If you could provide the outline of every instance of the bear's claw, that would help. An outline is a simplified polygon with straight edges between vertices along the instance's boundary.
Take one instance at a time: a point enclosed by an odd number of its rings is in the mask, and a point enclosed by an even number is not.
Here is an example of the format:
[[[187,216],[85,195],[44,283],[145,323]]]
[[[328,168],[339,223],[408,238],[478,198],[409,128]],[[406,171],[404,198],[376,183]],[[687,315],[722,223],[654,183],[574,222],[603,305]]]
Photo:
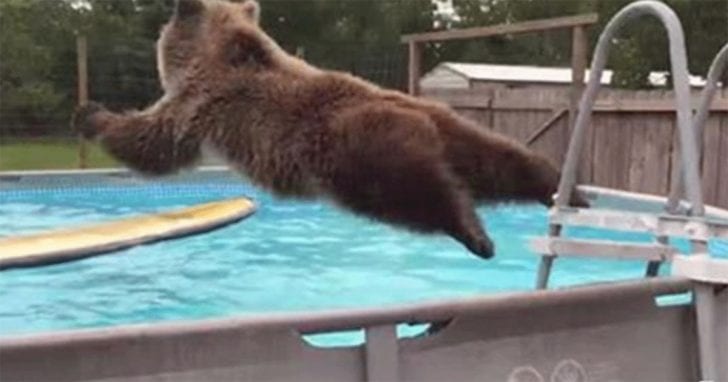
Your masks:
[[[95,102],[88,102],[87,104],[77,107],[73,114],[71,124],[74,130],[80,133],[85,139],[92,139],[96,137],[99,132],[96,127],[91,123],[90,118],[97,113],[106,110],[102,104]]]
[[[492,258],[495,254],[495,247],[493,243],[489,238],[485,237],[481,237],[464,243],[466,248],[474,254],[484,259],[488,259]]]

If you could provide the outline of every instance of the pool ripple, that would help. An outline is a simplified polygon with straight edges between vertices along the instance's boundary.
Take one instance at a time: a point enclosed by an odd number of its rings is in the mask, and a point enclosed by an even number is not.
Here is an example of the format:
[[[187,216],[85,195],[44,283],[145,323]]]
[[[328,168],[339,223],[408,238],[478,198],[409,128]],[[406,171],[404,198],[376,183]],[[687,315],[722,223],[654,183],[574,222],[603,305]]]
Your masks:
[[[256,313],[375,306],[532,288],[539,258],[528,250],[527,240],[546,231],[546,209],[540,206],[511,204],[479,209],[497,248],[497,256],[487,262],[472,255],[449,237],[418,235],[356,217],[321,203],[303,203],[277,200],[241,182],[210,179],[205,183],[166,184],[153,182],[149,187],[119,179],[117,187],[65,188],[0,193],[0,236],[89,223],[245,195],[259,202],[259,211],[247,220],[201,235],[136,247],[110,255],[39,268],[0,271],[0,335],[123,324],[227,316]],[[645,265],[635,262],[563,259],[554,270],[554,285],[640,277]],[[595,230],[572,230],[568,234],[583,237],[618,237],[622,235]],[[649,240],[644,236],[626,236],[631,241]],[[711,243],[711,248],[724,248],[722,244]]]

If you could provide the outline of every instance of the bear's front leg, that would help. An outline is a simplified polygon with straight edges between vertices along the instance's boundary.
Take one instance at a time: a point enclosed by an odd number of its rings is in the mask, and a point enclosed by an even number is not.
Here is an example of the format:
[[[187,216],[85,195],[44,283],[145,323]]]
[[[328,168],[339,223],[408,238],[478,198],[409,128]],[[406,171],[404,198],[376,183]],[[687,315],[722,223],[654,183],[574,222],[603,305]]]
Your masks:
[[[74,113],[71,124],[84,138],[90,140],[97,137],[105,125],[102,120],[104,113],[108,113],[108,111],[102,104],[95,102],[90,102],[77,108]]]
[[[92,102],[77,109],[72,119],[73,127],[88,139],[99,139],[105,149],[115,158],[134,170],[149,175],[163,175],[175,172],[181,168],[192,165],[200,155],[201,138],[196,133],[197,129],[184,127],[173,110],[159,108],[152,112],[132,112],[120,114],[109,111],[100,104]]]

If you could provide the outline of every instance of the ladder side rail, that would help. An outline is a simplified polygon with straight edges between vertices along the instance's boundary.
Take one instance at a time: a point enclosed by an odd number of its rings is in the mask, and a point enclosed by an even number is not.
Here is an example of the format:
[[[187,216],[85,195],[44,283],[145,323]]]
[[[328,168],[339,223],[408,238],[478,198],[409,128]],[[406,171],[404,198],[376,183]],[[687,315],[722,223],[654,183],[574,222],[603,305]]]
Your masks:
[[[693,118],[693,129],[696,136],[696,142],[699,158],[702,157],[702,152],[704,128],[708,118],[711,104],[717,91],[720,76],[728,69],[728,44],[725,44],[715,57],[709,69],[706,79],[706,83],[704,88],[701,93],[700,99],[697,111]],[[684,192],[683,175],[677,168],[672,175],[672,180],[668,202],[667,210],[674,213],[679,210],[679,206],[680,198]]]
[[[673,85],[676,96],[677,121],[682,148],[682,165],[688,198],[692,204],[692,213],[697,216],[702,216],[704,212],[701,186],[698,171],[698,155],[695,140],[695,135],[691,130],[691,114],[687,62],[683,29],[677,16],[668,5],[652,0],[643,0],[632,3],[620,10],[609,22],[599,37],[592,60],[589,81],[579,103],[579,108],[564,164],[555,201],[555,208],[565,207],[571,198],[571,194],[576,186],[576,178],[584,141],[586,128],[590,123],[593,106],[600,87],[602,73],[606,65],[611,41],[620,29],[631,21],[645,15],[652,15],[662,22],[668,35],[670,59],[673,78]],[[541,290],[546,288],[555,256],[544,254],[540,262],[536,287]],[[562,230],[560,225],[551,222],[549,229],[549,237],[560,236]],[[699,247],[701,243],[694,243]]]
[[[701,184],[699,180],[697,147],[695,134],[691,129],[691,115],[687,63],[683,30],[677,15],[665,4],[650,0],[642,0],[626,6],[611,19],[600,36],[592,60],[589,82],[579,104],[579,110],[564,165],[556,199],[556,206],[563,206],[567,205],[576,182],[577,169],[585,137],[585,130],[590,122],[593,105],[600,87],[600,78],[607,62],[609,45],[619,29],[632,20],[644,15],[651,15],[659,19],[668,33],[670,56],[677,110],[677,122],[682,150],[682,167],[688,199],[692,204],[692,213],[697,216],[702,216],[704,212]]]

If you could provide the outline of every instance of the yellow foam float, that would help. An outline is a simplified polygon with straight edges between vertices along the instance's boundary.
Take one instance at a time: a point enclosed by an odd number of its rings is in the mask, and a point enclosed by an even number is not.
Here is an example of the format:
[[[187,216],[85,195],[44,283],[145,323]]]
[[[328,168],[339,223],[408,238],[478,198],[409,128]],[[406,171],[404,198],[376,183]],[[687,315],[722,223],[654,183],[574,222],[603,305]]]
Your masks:
[[[178,210],[154,214],[137,216],[89,226],[0,239],[0,270],[10,268],[50,264],[73,260],[127,248],[137,245],[186,236],[209,231],[216,228],[242,220],[255,212],[255,205],[252,200],[245,198],[237,198],[202,204]]]

